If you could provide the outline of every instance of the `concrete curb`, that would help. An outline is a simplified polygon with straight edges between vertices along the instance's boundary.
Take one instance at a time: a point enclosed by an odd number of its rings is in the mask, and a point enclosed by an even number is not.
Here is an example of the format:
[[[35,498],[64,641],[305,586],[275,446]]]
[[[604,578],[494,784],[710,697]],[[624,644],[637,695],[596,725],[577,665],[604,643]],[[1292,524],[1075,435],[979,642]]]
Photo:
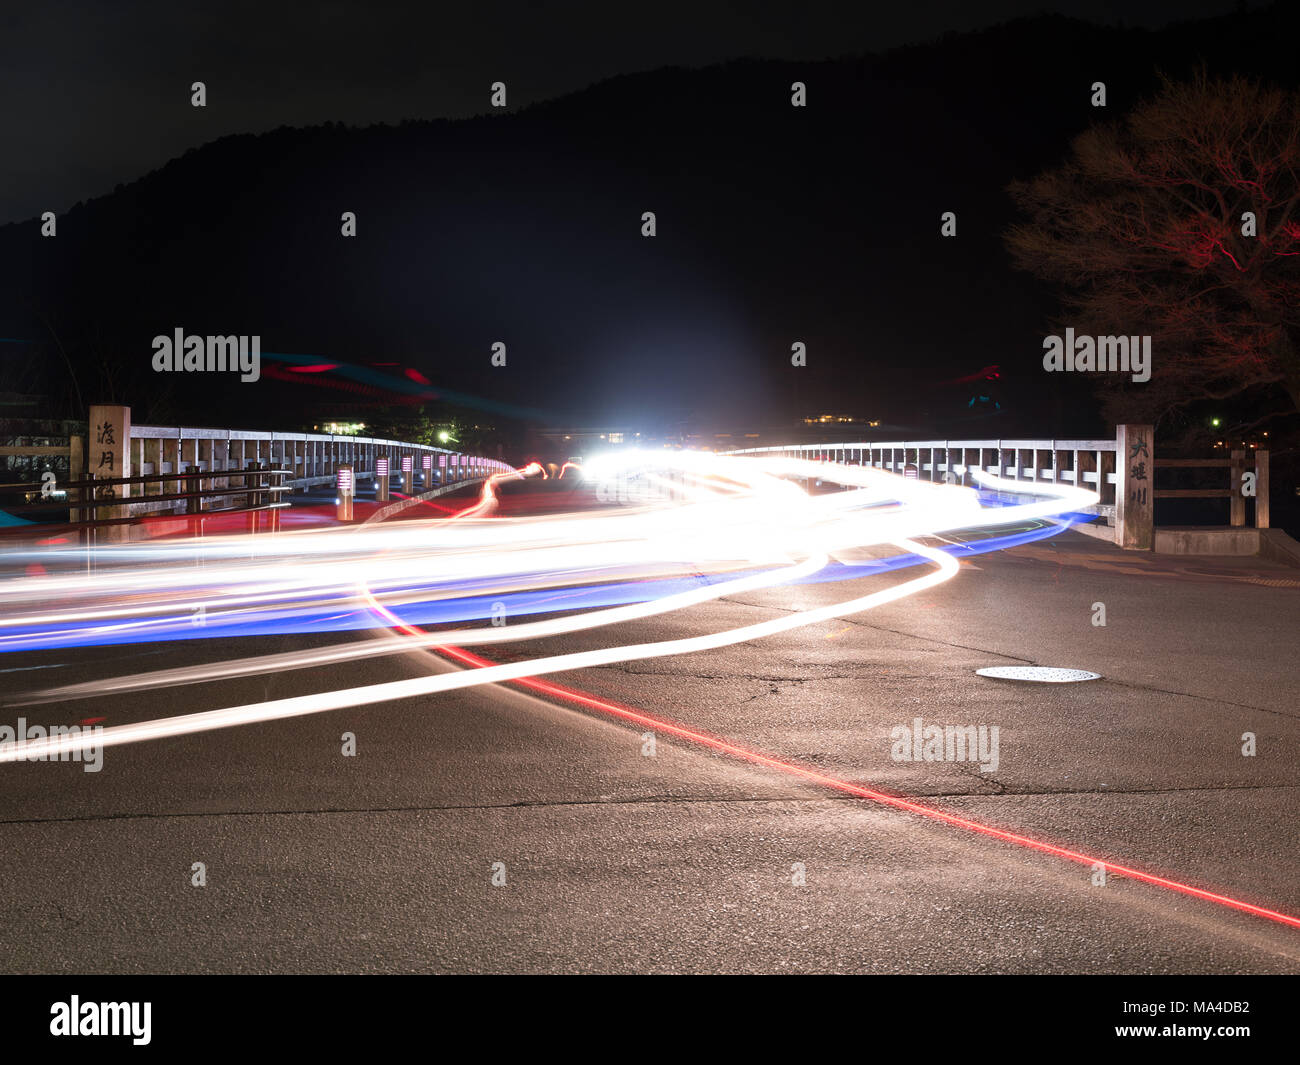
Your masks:
[[[1282,530],[1271,528],[1260,530],[1259,556],[1266,559],[1295,567],[1300,568],[1300,543]]]
[[[423,501],[435,498],[441,495],[460,490],[470,486],[482,483],[488,478],[478,478],[447,485],[389,503],[375,511],[359,525],[363,525],[376,521],[381,521],[407,507]]]

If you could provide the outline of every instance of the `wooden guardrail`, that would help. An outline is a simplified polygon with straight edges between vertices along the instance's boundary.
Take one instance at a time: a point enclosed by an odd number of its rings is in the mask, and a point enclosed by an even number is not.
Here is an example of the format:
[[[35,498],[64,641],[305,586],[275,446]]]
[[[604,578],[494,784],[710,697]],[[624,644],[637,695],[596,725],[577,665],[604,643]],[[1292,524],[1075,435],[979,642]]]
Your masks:
[[[1269,481],[1269,450],[1252,450],[1253,469],[1247,470],[1246,450],[1233,450],[1228,458],[1203,459],[1187,458],[1158,458],[1154,460],[1154,469],[1183,468],[1229,469],[1229,486],[1222,489],[1154,489],[1154,498],[1212,499],[1226,497],[1229,501],[1229,524],[1234,527],[1245,526],[1247,498],[1254,498],[1255,528],[1270,528]]]

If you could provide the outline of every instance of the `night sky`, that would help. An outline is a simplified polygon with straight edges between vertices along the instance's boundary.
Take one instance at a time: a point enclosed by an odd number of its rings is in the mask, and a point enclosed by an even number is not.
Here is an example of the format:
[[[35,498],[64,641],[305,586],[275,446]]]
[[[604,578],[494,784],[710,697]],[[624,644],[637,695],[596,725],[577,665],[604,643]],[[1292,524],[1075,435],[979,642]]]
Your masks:
[[[910,3],[888,10],[859,2],[765,2],[723,7],[702,3],[428,5],[391,12],[372,2],[320,4],[308,15],[263,4],[53,4],[0,13],[4,182],[0,189],[0,389],[18,412],[36,395],[46,416],[83,417],[86,402],[124,402],[154,424],[226,424],[233,408],[249,426],[295,429],[330,416],[364,421],[376,404],[374,369],[398,379],[390,398],[409,400],[422,386],[539,424],[603,424],[652,429],[689,420],[707,430],[788,423],[823,410],[875,418],[905,434],[1083,436],[1103,429],[1085,386],[1041,374],[1041,338],[1059,304],[1046,286],[1012,268],[1002,238],[1015,215],[1006,186],[1055,164],[1089,122],[1119,116],[1153,87],[1157,68],[1183,76],[1200,51],[1214,52],[1221,68],[1294,77],[1285,36],[1236,17],[1231,24],[1168,25],[1242,10],[1230,1]],[[310,376],[272,364],[257,387],[202,376],[161,378],[150,369],[151,338],[182,327],[196,333],[261,335],[264,349],[343,369]],[[1115,101],[1104,116],[1088,105],[1089,84],[1102,76]],[[42,239],[35,218],[48,209],[60,216],[57,239]],[[961,215],[959,240],[939,238],[940,211]],[[494,80],[508,84],[509,108],[494,112],[488,97]],[[810,106],[790,107],[790,83],[808,78]],[[355,241],[339,237],[342,209],[362,219]],[[659,234],[643,240],[638,221],[647,209],[659,213]],[[488,349],[508,340],[509,369],[491,368]],[[790,368],[793,341],[808,345],[807,369]],[[207,107],[191,107],[191,82],[207,84]],[[988,365],[1001,367],[996,390],[980,383]]]
[[[702,66],[744,56],[811,60],[931,40],[945,32],[980,28],[1020,15],[1049,11],[1110,23],[1156,27],[1172,21],[1228,12],[1239,6],[1228,0],[1003,0],[915,2],[885,6],[853,0],[759,0],[733,5],[684,0],[611,3],[396,4],[354,0],[305,6],[244,3],[91,2],[6,4],[0,12],[0,156],[0,224],[23,219],[107,192],[221,135],[335,121],[352,124],[469,116],[487,110],[487,87],[498,78],[510,84],[513,107],[552,98],[609,77],[669,65]],[[188,104],[188,86],[197,79],[208,83],[209,107],[198,112]]]

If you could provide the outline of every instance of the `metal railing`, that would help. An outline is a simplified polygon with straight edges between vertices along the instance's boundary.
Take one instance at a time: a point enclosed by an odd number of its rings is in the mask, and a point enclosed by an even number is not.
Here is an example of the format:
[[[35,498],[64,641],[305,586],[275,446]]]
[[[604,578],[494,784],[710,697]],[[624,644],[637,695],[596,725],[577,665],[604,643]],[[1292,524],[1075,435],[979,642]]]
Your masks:
[[[340,464],[352,466],[356,480],[374,479],[377,458],[387,457],[394,473],[401,470],[401,458],[411,457],[413,472],[422,473],[424,455],[431,457],[430,480],[442,484],[452,480],[474,479],[509,468],[505,462],[450,449],[370,437],[268,431],[134,425],[130,426],[130,458],[133,470],[153,474],[174,473],[186,466],[195,466],[206,473],[219,474],[244,468],[250,462],[265,462],[289,472],[288,483],[294,490],[333,483]]]
[[[1095,490],[1101,499],[1091,512],[1113,517],[1119,481],[1117,462],[1118,440],[997,439],[993,440],[937,440],[789,445],[734,450],[728,454],[776,454],[831,462],[864,465],[901,474],[914,472],[919,479],[971,484],[970,470],[977,470],[1015,481],[1075,485]]]
[[[805,444],[745,449],[729,452],[738,455],[767,453],[819,459],[829,462],[859,464],[932,481],[972,484],[971,470],[992,474],[1006,481],[1077,486],[1097,492],[1098,502],[1083,509],[1103,520],[1089,526],[1080,526],[1082,531],[1109,540],[1126,549],[1151,550],[1154,545],[1153,495],[1149,492],[1154,450],[1152,425],[1117,425],[1115,439],[1016,439],[938,440]]]
[[[0,537],[30,538],[35,530],[44,538],[71,532],[86,550],[86,566],[95,569],[95,552],[102,530],[141,523],[140,516],[127,514],[131,498],[131,489],[174,479],[172,475],[141,475],[119,478],[98,478],[91,474],[84,480],[64,482],[61,487],[68,498],[36,503],[31,497],[41,498],[42,483],[0,485],[0,494],[22,493],[24,501],[10,508],[24,512],[68,512],[67,522],[18,525],[0,529]],[[186,490],[151,497],[155,503],[167,502],[180,505],[179,511],[156,513],[157,519],[183,519],[190,536],[202,538],[207,517],[246,515],[248,533],[276,533],[279,529],[279,511],[290,506],[279,495],[291,490],[284,482],[289,471],[259,468],[251,466],[228,478],[242,481],[238,486],[204,488],[202,482],[213,477],[192,468],[180,475]],[[203,509],[204,503],[219,499],[243,497],[244,505]]]

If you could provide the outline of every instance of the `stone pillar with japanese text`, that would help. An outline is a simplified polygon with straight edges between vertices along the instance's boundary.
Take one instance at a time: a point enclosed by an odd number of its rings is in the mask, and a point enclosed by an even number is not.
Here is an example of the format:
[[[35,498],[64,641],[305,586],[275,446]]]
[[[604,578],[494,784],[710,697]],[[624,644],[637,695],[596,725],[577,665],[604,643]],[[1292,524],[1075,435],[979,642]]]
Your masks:
[[[1154,546],[1154,451],[1153,425],[1119,425],[1117,429],[1115,514],[1116,544],[1122,548],[1133,550],[1152,550]]]
[[[86,475],[92,475],[97,481],[131,477],[130,440],[131,415],[129,407],[95,404],[90,406],[86,454]],[[99,542],[124,542],[129,539],[128,525],[112,525],[96,531]],[[130,485],[106,485],[95,489],[95,498],[130,498]],[[124,506],[102,506],[95,509],[94,516],[102,520],[127,517],[128,508]]]

